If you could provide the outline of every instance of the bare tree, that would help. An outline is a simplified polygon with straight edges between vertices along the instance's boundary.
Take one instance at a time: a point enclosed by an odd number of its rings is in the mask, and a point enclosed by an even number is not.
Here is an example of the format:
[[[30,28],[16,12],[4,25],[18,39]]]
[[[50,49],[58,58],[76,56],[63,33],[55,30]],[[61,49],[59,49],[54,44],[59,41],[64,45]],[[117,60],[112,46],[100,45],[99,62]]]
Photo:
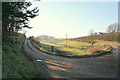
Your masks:
[[[119,28],[118,23],[114,23],[114,24],[109,25],[106,31],[106,32],[110,33],[111,32],[120,32],[120,26]]]
[[[89,33],[89,37],[90,36],[94,34],[94,30],[92,28]]]

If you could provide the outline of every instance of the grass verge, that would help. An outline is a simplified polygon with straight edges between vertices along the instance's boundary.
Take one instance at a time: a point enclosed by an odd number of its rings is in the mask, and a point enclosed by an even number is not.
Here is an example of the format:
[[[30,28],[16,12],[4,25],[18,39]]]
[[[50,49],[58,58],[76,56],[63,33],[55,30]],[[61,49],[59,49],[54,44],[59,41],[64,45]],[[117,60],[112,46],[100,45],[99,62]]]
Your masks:
[[[2,50],[3,48],[2,59],[2,73],[3,71],[2,76],[4,78],[34,78],[35,76],[35,64],[28,59],[24,54],[23,49],[22,51],[22,46],[25,39],[26,38],[22,36],[24,35],[19,34],[16,36],[10,36],[6,37],[3,45],[1,46],[3,46]]]
[[[104,55],[110,53],[110,52],[112,49],[112,47],[108,45],[106,45],[99,43],[95,43],[93,47],[91,44],[87,43],[81,43],[75,42],[73,41],[69,42],[69,46],[71,47],[65,47],[64,45],[65,43],[64,42],[62,43],[63,42],[54,44],[52,43],[47,43],[41,42],[40,44],[35,42],[34,40],[31,40],[32,44],[39,50],[46,53],[60,56],[69,57],[94,57]],[[58,53],[56,52],[52,53],[50,48],[51,46],[55,46],[54,50],[56,48],[61,51],[64,53]],[[41,46],[43,47],[40,47]]]
[[[29,49],[33,51],[33,50],[30,46],[28,40],[27,41],[27,45]]]

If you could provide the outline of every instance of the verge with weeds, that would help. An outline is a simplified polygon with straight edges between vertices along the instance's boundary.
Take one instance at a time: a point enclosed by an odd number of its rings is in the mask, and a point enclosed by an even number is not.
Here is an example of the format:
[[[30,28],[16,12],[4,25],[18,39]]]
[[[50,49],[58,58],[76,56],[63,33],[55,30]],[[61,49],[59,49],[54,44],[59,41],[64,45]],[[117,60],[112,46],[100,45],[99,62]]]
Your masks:
[[[25,55],[22,49],[23,44],[25,40],[25,37],[21,34],[16,35],[18,36],[9,36],[5,37],[5,39],[2,45],[3,46],[2,49],[3,50],[2,57],[2,73],[3,71],[2,76],[4,78],[34,78],[35,76],[35,67],[34,63],[29,60]]]
[[[83,42],[81,43],[73,41],[69,41],[68,43],[68,47],[65,46],[65,42],[55,43],[56,44],[43,42],[39,43],[31,39],[30,39],[32,44],[39,50],[46,53],[54,55],[62,56],[67,57],[93,57],[103,55],[110,53],[111,53],[112,47],[108,45],[105,45],[100,43],[96,43],[93,45],[90,43]],[[51,52],[51,46],[55,46],[53,52]]]

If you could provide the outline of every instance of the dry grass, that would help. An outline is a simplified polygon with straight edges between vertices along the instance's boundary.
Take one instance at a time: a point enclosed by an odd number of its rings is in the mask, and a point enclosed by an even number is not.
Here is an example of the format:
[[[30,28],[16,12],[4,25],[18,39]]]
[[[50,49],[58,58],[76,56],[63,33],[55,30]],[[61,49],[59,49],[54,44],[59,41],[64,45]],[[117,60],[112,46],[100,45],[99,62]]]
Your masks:
[[[118,45],[118,42],[116,41],[110,41],[100,40],[96,40],[94,41],[99,41],[103,42],[110,43]]]
[[[92,48],[87,51],[91,53],[91,54],[97,51],[105,51],[111,47],[109,46],[106,45],[102,46],[97,46]]]

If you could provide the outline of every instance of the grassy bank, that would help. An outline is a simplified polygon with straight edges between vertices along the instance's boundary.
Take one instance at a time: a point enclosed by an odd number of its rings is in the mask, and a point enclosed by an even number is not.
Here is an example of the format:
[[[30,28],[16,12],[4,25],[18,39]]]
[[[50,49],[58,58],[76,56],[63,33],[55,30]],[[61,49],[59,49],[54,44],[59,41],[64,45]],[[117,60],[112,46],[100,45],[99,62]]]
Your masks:
[[[109,53],[112,49],[112,47],[108,45],[106,45],[99,43],[93,43],[95,44],[84,42],[69,41],[67,43],[67,48],[66,46],[66,42],[64,41],[51,43],[49,42],[42,42],[38,43],[37,41],[37,43],[33,40],[31,40],[32,44],[38,49],[44,52],[51,54],[63,56],[70,57],[83,57],[98,56],[103,55]],[[53,51],[52,53],[52,50],[51,46],[52,46],[54,46]]]
[[[24,43],[25,37],[23,35],[19,34],[16,36],[11,36],[5,37],[4,42],[3,40],[3,45],[1,46],[3,46],[2,61],[3,62],[2,65],[2,71],[3,69],[2,73],[3,71],[2,76],[4,78],[34,78],[35,76],[35,67],[34,63],[29,60],[25,55],[22,49],[23,41]]]
[[[108,41],[115,42],[119,42],[120,40],[119,35],[120,37],[120,33],[111,32],[111,33],[104,34],[94,35],[81,37],[75,38],[71,40],[78,41],[91,40],[97,40]]]

